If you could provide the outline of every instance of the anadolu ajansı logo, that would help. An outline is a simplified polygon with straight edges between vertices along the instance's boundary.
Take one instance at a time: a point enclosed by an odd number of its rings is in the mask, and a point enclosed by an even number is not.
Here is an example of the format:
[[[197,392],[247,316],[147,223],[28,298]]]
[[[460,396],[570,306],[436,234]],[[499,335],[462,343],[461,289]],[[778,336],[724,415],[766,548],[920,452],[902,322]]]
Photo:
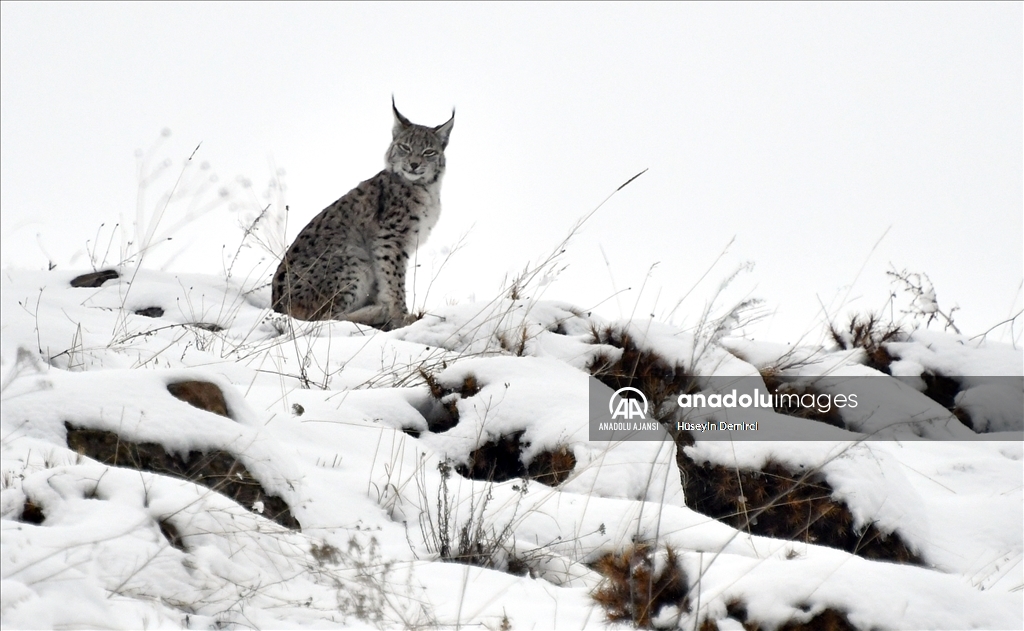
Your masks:
[[[646,420],[646,416],[648,412],[648,403],[646,397],[639,389],[632,387],[623,387],[613,393],[609,400],[608,408],[611,415],[612,420],[620,419],[625,420]],[[639,400],[635,398],[622,396],[627,392],[634,393],[639,396]]]

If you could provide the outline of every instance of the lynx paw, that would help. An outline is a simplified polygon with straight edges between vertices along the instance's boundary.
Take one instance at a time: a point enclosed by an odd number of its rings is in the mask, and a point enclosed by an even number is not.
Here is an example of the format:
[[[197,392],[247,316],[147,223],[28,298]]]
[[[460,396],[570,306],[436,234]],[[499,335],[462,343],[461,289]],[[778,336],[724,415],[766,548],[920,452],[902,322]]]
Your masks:
[[[374,327],[386,331],[404,327],[416,319],[403,310],[389,309],[383,305],[371,305],[351,312],[337,315],[336,319],[343,320]]]

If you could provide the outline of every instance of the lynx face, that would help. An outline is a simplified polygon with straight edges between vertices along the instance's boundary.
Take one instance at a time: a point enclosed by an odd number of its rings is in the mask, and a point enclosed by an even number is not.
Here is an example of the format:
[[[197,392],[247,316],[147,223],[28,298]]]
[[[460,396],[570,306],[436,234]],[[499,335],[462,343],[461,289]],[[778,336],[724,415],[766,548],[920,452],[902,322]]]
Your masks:
[[[414,124],[400,114],[393,104],[395,123],[393,130],[393,140],[386,155],[386,169],[401,175],[411,182],[428,185],[437,181],[444,172],[445,164],[444,152],[454,121],[454,113],[449,121],[436,127],[428,127]]]

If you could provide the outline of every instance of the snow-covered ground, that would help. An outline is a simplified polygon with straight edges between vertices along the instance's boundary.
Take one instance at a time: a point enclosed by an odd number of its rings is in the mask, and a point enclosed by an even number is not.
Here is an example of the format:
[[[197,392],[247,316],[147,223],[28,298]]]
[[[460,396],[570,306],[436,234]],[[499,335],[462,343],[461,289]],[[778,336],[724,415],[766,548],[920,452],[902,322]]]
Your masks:
[[[2,275],[2,623],[5,628],[256,628],[339,627],[606,628],[610,622],[591,594],[605,585],[598,560],[638,542],[653,542],[660,566],[671,546],[686,574],[686,601],[654,611],[654,624],[689,629],[775,628],[818,620],[825,610],[839,612],[857,629],[1020,629],[1024,607],[1024,461],[1020,348],[922,329],[888,345],[894,379],[865,366],[864,350],[792,347],[732,337],[720,327],[689,333],[655,322],[607,322],[565,303],[508,298],[436,308],[409,327],[385,333],[343,322],[304,323],[270,312],[268,289],[249,290],[223,277],[127,269],[96,289],[69,286],[80,271],[4,271]],[[601,359],[618,361],[626,350],[600,337],[601,331],[628,335],[633,344],[713,389],[715,377],[808,376],[855,377],[862,406],[842,411],[842,428],[761,409],[735,410],[737,421],[781,422],[789,437],[813,436],[821,440],[698,441],[683,452],[696,465],[757,472],[771,463],[792,472],[813,469],[851,516],[854,533],[870,527],[903,543],[917,560],[903,564],[796,539],[766,537],[688,508],[674,442],[588,441],[588,369]],[[242,504],[210,488],[127,461],[112,467],[68,446],[70,431],[108,431],[127,444],[154,444],[181,460],[226,451],[243,467],[229,474],[257,485],[263,499]],[[514,450],[524,470],[554,453],[571,459],[566,479],[555,485],[517,478],[498,481],[468,478],[487,444]],[[191,380],[214,383],[223,393],[228,416],[214,414],[172,397],[167,385]],[[979,434],[922,393],[933,374],[961,384],[955,400]],[[444,561],[464,536],[491,567]],[[289,528],[267,517],[270,498],[281,498],[301,528]]]

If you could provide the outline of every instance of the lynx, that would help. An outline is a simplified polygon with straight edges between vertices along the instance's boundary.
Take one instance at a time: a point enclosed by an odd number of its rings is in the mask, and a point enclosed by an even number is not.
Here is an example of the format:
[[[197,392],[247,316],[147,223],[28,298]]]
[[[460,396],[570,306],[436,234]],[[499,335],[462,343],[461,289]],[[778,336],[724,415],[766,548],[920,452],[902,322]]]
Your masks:
[[[388,329],[404,326],[409,320],[405,297],[405,277],[409,258],[426,240],[440,215],[440,187],[445,168],[445,151],[454,122],[454,115],[444,124],[432,128],[414,124],[398,112],[393,100],[394,128],[384,170],[361,184],[322,211],[306,225],[289,248],[273,277],[272,300],[274,310],[302,320],[338,319]]]

